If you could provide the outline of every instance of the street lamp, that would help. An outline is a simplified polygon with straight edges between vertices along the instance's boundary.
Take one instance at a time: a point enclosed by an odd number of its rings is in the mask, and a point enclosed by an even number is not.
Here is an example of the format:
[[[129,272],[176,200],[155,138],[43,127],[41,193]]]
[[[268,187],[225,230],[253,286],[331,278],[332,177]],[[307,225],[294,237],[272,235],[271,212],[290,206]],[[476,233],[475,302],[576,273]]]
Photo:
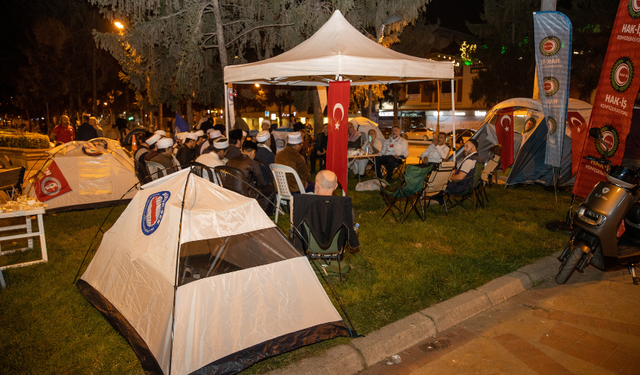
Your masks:
[[[117,21],[115,21],[114,24],[118,29],[123,29],[124,27],[124,26],[121,22]]]

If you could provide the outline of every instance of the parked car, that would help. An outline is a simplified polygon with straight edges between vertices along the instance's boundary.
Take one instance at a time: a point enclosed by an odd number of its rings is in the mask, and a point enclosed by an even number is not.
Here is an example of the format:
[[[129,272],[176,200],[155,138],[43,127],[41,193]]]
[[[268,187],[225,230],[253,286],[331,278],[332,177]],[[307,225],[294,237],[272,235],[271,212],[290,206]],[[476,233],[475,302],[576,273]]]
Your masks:
[[[456,129],[456,149],[457,149],[463,146],[465,142],[473,136],[476,132],[476,130],[472,129]],[[448,132],[446,138],[446,144],[451,145],[452,132]]]
[[[432,141],[435,133],[434,129],[426,128],[416,128],[404,133],[402,137],[407,140],[415,140],[428,141]]]

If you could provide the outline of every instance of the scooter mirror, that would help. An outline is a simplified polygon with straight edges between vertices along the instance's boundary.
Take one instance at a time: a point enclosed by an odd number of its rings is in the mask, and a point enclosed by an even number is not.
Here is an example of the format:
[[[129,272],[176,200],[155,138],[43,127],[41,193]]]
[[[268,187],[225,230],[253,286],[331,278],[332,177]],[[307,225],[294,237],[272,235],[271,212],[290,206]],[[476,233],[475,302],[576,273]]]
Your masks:
[[[600,129],[598,128],[593,128],[589,129],[589,136],[594,138],[599,139],[600,137]]]

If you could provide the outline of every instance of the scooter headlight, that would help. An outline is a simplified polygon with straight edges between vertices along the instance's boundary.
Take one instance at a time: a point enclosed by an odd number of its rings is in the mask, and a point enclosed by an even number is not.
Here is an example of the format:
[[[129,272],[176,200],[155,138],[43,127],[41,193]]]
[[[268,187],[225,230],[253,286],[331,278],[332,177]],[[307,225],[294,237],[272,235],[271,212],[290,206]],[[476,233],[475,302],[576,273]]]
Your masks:
[[[605,222],[606,216],[594,211],[580,205],[577,212],[578,218],[584,222],[590,225],[596,226],[600,226]]]

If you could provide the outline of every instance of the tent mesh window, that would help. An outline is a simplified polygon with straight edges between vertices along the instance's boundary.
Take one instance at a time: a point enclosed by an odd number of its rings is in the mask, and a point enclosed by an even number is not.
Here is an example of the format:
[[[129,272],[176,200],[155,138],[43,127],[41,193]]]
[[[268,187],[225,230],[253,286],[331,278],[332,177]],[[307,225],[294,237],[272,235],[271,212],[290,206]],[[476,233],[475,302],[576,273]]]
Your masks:
[[[204,278],[268,264],[302,256],[290,244],[277,228],[269,228],[252,232],[235,235],[223,238],[218,238],[189,242],[181,245],[180,254],[180,263],[178,279],[178,286]]]

